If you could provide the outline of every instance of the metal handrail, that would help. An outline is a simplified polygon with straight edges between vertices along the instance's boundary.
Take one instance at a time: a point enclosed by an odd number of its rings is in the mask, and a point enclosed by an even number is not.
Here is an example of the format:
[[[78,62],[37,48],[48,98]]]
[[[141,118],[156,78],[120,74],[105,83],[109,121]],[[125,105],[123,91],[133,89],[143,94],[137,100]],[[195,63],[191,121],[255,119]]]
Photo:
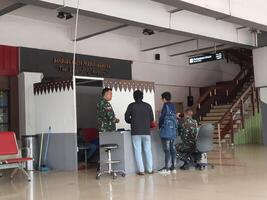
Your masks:
[[[222,134],[221,128],[220,128],[223,121],[225,120],[226,116],[228,116],[230,113],[231,118],[233,118],[233,115],[237,113],[238,110],[241,109],[240,104],[243,101],[248,99],[248,94],[252,89],[252,93],[254,90],[254,86],[255,82],[253,81],[250,85],[243,93],[238,99],[228,110],[222,117],[218,122],[217,125],[218,129],[219,145],[221,144],[221,141],[220,141],[222,137],[221,132]],[[236,110],[234,113],[235,108]],[[246,97],[247,95],[247,99]],[[236,109],[237,107],[238,109]]]
[[[227,115],[227,114],[232,113],[233,113],[233,110],[239,105],[240,101],[244,99],[244,98],[247,94],[248,93],[250,92],[250,88],[251,90],[254,85],[254,81],[244,92],[239,98],[228,110],[222,117],[219,121],[218,123],[221,123]]]
[[[254,82],[252,83],[251,84],[247,89],[239,98],[233,106],[231,110],[232,113],[233,109],[237,107],[242,100],[244,100],[244,98],[250,91],[251,90],[252,90],[254,86]]]
[[[229,85],[229,83],[220,85],[213,86],[209,87],[209,88],[198,100],[192,107],[195,113],[197,113],[197,111],[201,109],[201,107],[206,100],[207,102],[207,98],[215,95],[216,96],[216,91],[223,90],[225,90],[226,96],[228,96],[230,90],[232,94],[235,88],[236,89],[239,85],[238,83],[248,75],[250,74],[251,70],[252,69],[246,69],[246,70],[239,72],[237,76],[232,80],[232,82],[237,84],[235,86],[233,89],[232,85]],[[213,94],[214,92],[215,94]],[[201,118],[201,115],[200,116]]]

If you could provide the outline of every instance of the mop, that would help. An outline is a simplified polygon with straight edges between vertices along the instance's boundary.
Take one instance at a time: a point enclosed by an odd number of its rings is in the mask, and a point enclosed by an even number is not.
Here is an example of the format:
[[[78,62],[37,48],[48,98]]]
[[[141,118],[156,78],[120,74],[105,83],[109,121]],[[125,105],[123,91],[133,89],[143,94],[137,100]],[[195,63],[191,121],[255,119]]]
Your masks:
[[[50,170],[50,169],[47,165],[47,158],[48,148],[50,140],[50,137],[51,127],[49,127],[49,132],[48,130],[47,137],[45,146],[44,157],[42,161],[43,148],[44,138],[44,133],[42,133],[41,140],[40,150],[39,161],[39,170],[45,172],[51,171]],[[42,163],[43,160],[43,165]]]
[[[41,133],[40,149],[39,152],[39,161],[38,170],[41,171],[42,156],[43,146],[43,141],[44,133]]]

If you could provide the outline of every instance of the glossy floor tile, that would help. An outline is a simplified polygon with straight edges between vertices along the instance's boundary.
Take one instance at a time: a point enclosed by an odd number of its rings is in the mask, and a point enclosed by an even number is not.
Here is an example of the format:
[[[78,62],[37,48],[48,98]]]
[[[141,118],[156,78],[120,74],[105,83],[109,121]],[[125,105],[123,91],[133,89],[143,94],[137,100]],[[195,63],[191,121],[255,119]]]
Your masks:
[[[134,175],[114,180],[108,177],[104,177],[100,181],[95,180],[95,172],[93,169],[81,171],[77,173],[71,172],[56,172],[44,173],[36,172],[32,173],[33,181],[29,183],[23,176],[19,175],[14,181],[10,181],[7,172],[0,180],[0,200],[81,200],[85,199],[96,200],[169,200],[177,199],[184,200],[267,200],[267,148],[262,146],[238,146],[233,149],[229,148],[225,148],[221,150],[216,150],[209,154],[209,162],[215,164],[215,169],[200,171],[176,171],[178,173],[164,176],[160,174],[148,175],[140,177]]]

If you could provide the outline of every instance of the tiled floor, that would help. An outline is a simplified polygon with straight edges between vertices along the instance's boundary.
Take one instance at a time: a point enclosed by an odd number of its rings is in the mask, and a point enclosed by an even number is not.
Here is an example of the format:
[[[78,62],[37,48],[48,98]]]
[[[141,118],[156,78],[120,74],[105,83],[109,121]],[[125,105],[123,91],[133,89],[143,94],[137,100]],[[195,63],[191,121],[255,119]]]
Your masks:
[[[224,149],[221,151],[215,151],[208,156],[211,163],[216,163],[215,169],[202,171],[177,171],[177,173],[165,176],[159,174],[149,175],[142,177],[135,176],[130,176],[116,180],[105,177],[98,181],[95,180],[95,170],[81,171],[79,173],[65,172],[53,172],[48,174],[35,172],[33,175],[33,181],[29,183],[21,176],[16,177],[12,183],[7,176],[0,178],[0,200],[75,200],[79,199],[98,200],[106,199],[109,200],[155,200],[159,199],[166,200],[175,200],[173,199],[187,200],[267,200],[267,148],[262,146],[240,146],[233,149]]]

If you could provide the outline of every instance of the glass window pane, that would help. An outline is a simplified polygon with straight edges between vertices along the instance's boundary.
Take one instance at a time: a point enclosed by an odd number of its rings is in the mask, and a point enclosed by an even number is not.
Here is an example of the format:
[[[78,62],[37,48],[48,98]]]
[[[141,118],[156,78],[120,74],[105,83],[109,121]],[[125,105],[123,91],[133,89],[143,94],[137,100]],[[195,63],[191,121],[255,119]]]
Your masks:
[[[3,107],[7,107],[8,105],[8,92],[4,91],[0,91],[0,108]]]
[[[6,124],[0,124],[0,131],[4,132],[2,131],[8,131],[8,125]]]

